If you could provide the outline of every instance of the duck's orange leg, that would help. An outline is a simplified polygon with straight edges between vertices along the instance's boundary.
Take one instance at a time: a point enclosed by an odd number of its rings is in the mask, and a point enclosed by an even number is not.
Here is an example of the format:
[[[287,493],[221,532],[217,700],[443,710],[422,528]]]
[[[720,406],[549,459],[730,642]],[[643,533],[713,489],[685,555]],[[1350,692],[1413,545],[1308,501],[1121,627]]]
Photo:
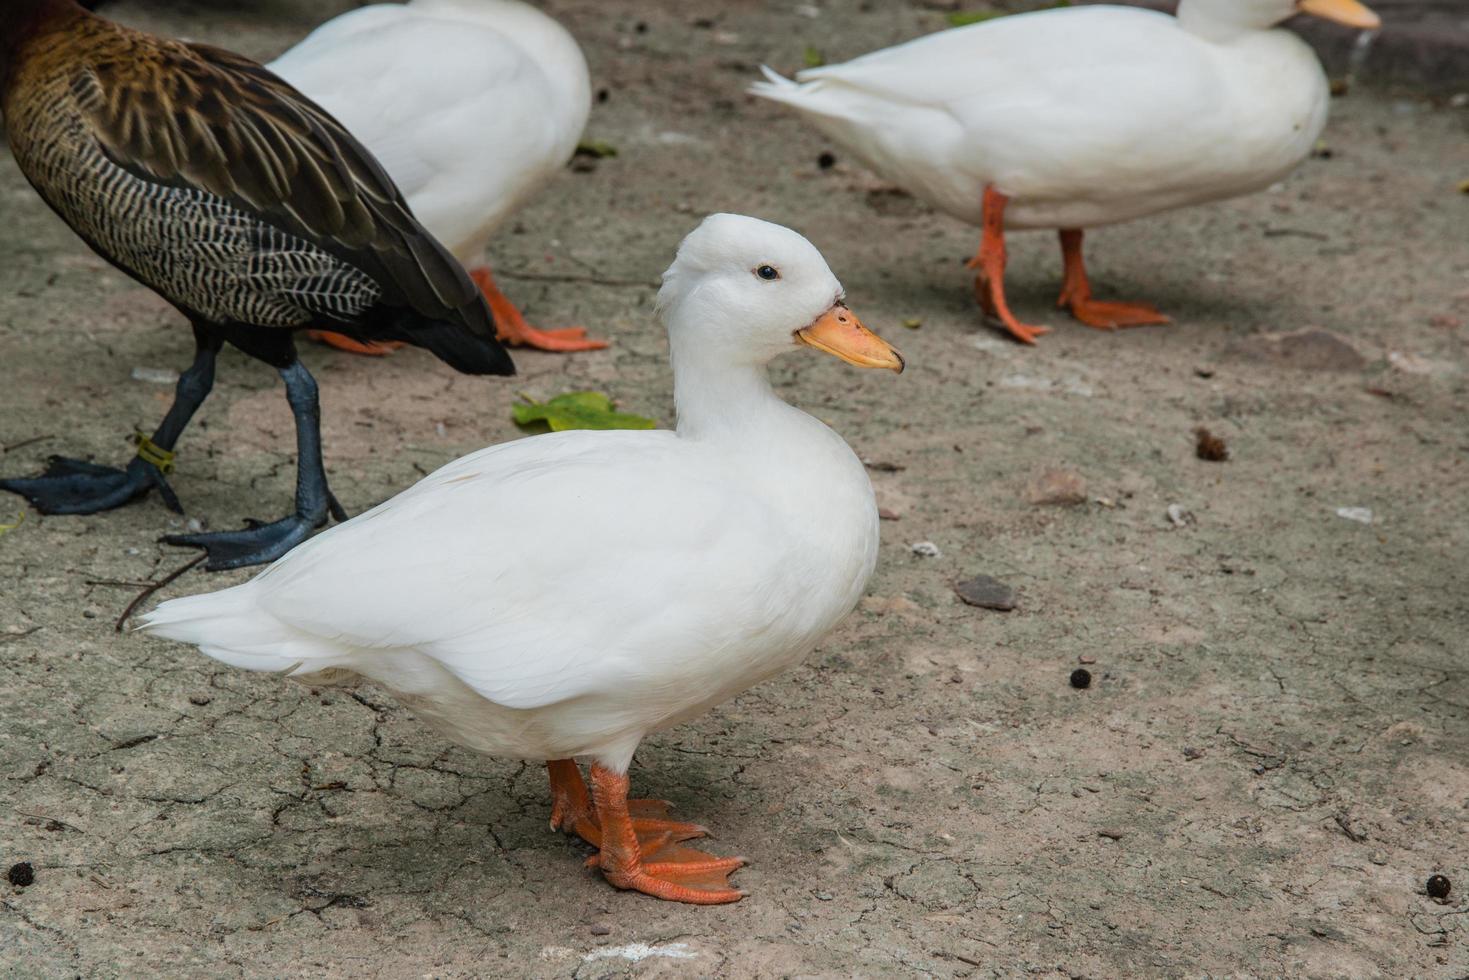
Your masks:
[[[1035,344],[1035,338],[1049,332],[1047,326],[1023,324],[1010,312],[1004,291],[1004,275],[1007,258],[1004,230],[1004,212],[1008,198],[990,186],[985,189],[983,200],[982,237],[978,253],[966,264],[977,271],[975,283],[976,297],[985,313],[1000,320],[1013,336],[1026,344]]]
[[[571,831],[598,848],[602,846],[602,828],[586,785],[574,760],[551,760],[547,764],[553,800],[550,822],[552,829]],[[666,837],[674,841],[683,841],[708,835],[707,829],[701,826],[668,819],[670,804],[664,800],[639,799],[626,801],[635,832],[644,844],[659,841]]]
[[[587,862],[588,866],[600,868],[608,882],[617,888],[637,891],[663,899],[693,904],[721,904],[740,900],[746,893],[728,886],[728,877],[747,862],[742,858],[720,858],[680,845],[677,841],[704,834],[703,828],[671,822],[648,813],[666,813],[667,804],[660,801],[628,801],[629,777],[596,764],[591,768],[592,788],[590,801],[576,765],[569,759],[548,763],[556,802],[553,812],[553,825],[567,826],[600,848]]]
[[[498,287],[488,267],[482,266],[470,270],[470,275],[487,300],[495,319],[499,340],[515,346],[528,346],[551,352],[572,352],[602,349],[608,346],[608,341],[588,337],[585,328],[574,327],[546,330],[540,330],[530,325],[519,310]]]
[[[1083,256],[1083,231],[1079,229],[1064,229],[1059,232],[1065,270],[1063,286],[1057,306],[1068,307],[1075,318],[1086,325],[1099,329],[1110,330],[1125,327],[1171,323],[1171,319],[1149,304],[1112,301],[1108,302],[1093,300]]]
[[[345,351],[370,356],[383,356],[406,345],[400,341],[358,341],[339,333],[317,330],[309,330],[308,334],[312,339]]]

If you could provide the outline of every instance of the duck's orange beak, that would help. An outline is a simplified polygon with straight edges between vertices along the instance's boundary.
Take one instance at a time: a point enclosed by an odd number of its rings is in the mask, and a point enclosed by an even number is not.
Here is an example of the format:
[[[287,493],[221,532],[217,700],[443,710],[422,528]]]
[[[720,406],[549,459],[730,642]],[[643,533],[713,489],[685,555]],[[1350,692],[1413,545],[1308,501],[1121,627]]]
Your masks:
[[[886,368],[901,374],[905,366],[902,356],[890,345],[865,327],[844,304],[839,303],[834,305],[811,325],[795,332],[795,337],[798,342],[833,355],[855,366],[871,368]]]
[[[1381,23],[1380,17],[1358,0],[1298,0],[1297,7],[1301,12],[1351,27],[1367,30],[1374,30],[1380,27]]]

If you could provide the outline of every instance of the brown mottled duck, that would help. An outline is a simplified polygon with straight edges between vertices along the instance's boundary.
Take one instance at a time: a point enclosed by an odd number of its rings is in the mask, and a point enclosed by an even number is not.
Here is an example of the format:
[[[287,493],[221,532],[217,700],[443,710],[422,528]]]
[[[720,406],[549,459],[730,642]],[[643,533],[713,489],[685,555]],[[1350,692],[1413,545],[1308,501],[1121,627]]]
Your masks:
[[[178,382],[175,401],[160,425],[122,470],[57,456],[39,477],[0,480],[0,488],[23,495],[45,514],[87,514],[121,506],[157,487],[169,508],[182,510],[166,480],[181,433],[212,387],[216,355],[226,342],[279,370],[296,423],[299,470],[294,513],[234,531],[167,536],[167,543],[205,548],[211,570],[273,561],[333,517],[346,518],[327,485],[321,449],[317,384],[297,357],[293,333],[304,328],[327,329],[362,342],[399,341],[426,349],[465,374],[513,374],[514,370],[481,293],[451,254],[418,223],[396,187],[371,154],[329,114],[256,62],[214,47],[155,37],[94,16],[72,0],[3,0],[0,4],[0,105],[15,160],[42,198],[101,256],[169,301],[192,323],[198,354]]]

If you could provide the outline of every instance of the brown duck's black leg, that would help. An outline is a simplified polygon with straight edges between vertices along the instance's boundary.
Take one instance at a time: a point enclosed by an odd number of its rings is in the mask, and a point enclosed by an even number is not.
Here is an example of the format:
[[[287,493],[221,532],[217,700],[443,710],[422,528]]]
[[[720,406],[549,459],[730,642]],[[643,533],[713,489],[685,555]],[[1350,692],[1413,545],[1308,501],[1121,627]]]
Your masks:
[[[169,509],[182,513],[182,507],[165,478],[172,469],[176,442],[213,387],[216,356],[222,343],[209,333],[196,327],[197,354],[193,365],[179,377],[174,403],[151,437],[139,438],[139,451],[124,470],[54,455],[45,473],[37,477],[0,480],[0,489],[25,496],[42,514],[89,514],[117,508],[157,487]]]
[[[327,522],[328,514],[340,521],[348,519],[345,511],[329,491],[322,457],[318,387],[313,377],[299,361],[293,361],[280,369],[296,424],[298,455],[298,474],[295,513],[271,523],[250,521],[245,529],[234,531],[165,536],[162,540],[168,544],[205,549],[209,557],[205,567],[210,571],[243,567],[270,562],[282,556]]]

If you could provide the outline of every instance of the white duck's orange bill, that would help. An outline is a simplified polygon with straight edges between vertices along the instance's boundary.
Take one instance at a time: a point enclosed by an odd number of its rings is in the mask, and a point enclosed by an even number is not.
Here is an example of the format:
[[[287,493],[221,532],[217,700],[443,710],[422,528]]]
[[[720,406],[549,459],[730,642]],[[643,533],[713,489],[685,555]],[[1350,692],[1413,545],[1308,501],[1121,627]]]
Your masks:
[[[901,373],[905,367],[903,357],[890,345],[865,327],[845,305],[837,303],[811,325],[796,332],[795,337],[798,342],[833,355],[855,366],[871,368],[885,368]]]
[[[1358,0],[1298,0],[1297,6],[1301,12],[1348,26],[1366,30],[1373,30],[1379,28],[1381,24],[1380,17]]]

